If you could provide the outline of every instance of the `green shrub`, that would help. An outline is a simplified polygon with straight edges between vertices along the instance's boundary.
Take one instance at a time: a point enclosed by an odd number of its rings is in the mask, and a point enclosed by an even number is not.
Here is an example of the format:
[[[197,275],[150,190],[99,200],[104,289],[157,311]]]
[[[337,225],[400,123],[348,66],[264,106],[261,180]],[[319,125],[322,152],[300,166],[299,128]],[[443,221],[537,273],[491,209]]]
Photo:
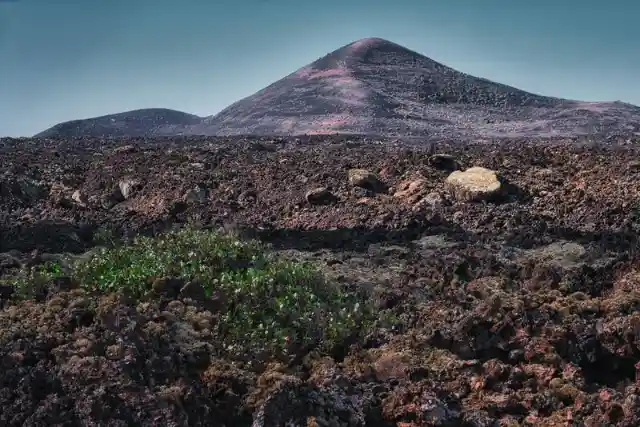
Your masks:
[[[178,279],[195,282],[203,286],[206,296],[223,295],[225,303],[217,317],[217,335],[222,337],[227,348],[262,351],[281,350],[293,347],[323,347],[328,350],[343,343],[347,339],[369,325],[373,317],[368,305],[356,295],[345,292],[334,284],[326,282],[320,272],[311,264],[277,258],[256,241],[243,241],[222,233],[185,229],[152,237],[136,237],[131,244],[116,245],[102,249],[86,258],[71,264],[68,275],[87,290],[103,292],[124,292],[137,298],[148,294],[156,279]],[[30,271],[20,282],[21,289],[64,275],[59,266],[49,265]]]

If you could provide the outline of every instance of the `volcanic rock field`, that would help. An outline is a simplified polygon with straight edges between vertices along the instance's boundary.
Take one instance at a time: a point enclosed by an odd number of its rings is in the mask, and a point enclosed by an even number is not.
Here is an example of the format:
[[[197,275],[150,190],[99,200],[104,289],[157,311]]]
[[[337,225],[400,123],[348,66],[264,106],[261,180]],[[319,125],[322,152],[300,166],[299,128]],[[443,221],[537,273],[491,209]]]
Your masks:
[[[60,123],[29,138],[0,138],[0,427],[37,426],[403,427],[640,426],[640,159],[640,107],[620,102],[587,102],[539,95],[466,74],[389,41],[368,37],[343,46],[211,116],[204,117],[164,108],[149,108]]]
[[[361,137],[318,136],[303,138],[192,137],[52,140],[40,139],[3,139],[0,150],[0,426],[304,426],[640,426],[640,266],[637,249],[640,224],[640,165],[636,144],[583,144],[573,140],[505,141],[480,144],[439,143],[415,145]],[[203,284],[170,277],[135,276],[143,296],[135,297],[121,289],[98,289],[75,279],[66,267],[114,247],[125,247],[141,236],[157,238],[178,229],[232,236],[239,242],[252,241],[279,259],[288,260],[288,274],[298,278],[297,263],[308,263],[319,272],[327,289],[353,296],[370,311],[347,323],[349,334],[324,334],[317,340],[287,331],[284,351],[258,348],[252,330],[234,337],[246,347],[228,346],[234,323],[247,317],[236,309],[244,300],[204,291]],[[259,302],[270,308],[297,296],[276,294]],[[291,331],[310,323],[305,318],[291,318]],[[250,267],[233,264],[230,269],[260,270],[252,257]],[[42,276],[33,275],[43,266],[58,268]],[[103,268],[96,282],[111,274],[120,274]],[[193,255],[201,248],[185,248]]]

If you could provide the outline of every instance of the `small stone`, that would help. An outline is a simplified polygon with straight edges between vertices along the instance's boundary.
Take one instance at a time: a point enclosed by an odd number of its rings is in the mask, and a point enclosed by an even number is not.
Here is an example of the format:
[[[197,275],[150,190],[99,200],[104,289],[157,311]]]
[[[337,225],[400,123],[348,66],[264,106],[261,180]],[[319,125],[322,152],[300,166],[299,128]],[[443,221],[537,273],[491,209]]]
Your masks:
[[[209,191],[205,186],[199,185],[186,192],[183,198],[185,202],[194,203],[196,202],[201,203],[206,202],[209,196]]]
[[[238,198],[238,202],[245,205],[254,203],[257,199],[258,198],[258,194],[255,190],[251,189],[243,191]]]
[[[185,312],[186,311],[186,307],[182,302],[175,300],[169,302],[166,307],[166,310],[176,315],[182,316]]]
[[[552,169],[548,168],[541,168],[536,171],[536,175],[540,177],[549,177],[553,175],[554,173],[554,171]]]
[[[55,204],[66,208],[71,206],[70,201],[66,195],[71,189],[60,183],[53,183],[50,189],[49,196],[53,202]]]
[[[83,297],[79,297],[75,299],[69,304],[69,308],[72,309],[76,308],[80,309],[81,308],[85,308],[89,306],[89,300]]]
[[[637,410],[637,408],[640,408],[640,396],[639,396],[635,394],[630,394],[625,398],[624,402],[624,406],[627,411],[630,412],[634,410]]]
[[[563,379],[561,378],[555,377],[557,378],[553,378],[549,383],[549,387],[553,389],[559,389],[565,385],[565,383]]]
[[[121,359],[124,355],[124,349],[122,345],[116,344],[115,345],[111,345],[107,347],[105,352],[107,358],[113,360],[117,360]]]
[[[421,199],[418,203],[419,206],[425,205],[429,206],[433,208],[440,208],[445,204],[445,200],[441,194],[437,192],[428,193],[423,199]]]
[[[393,166],[388,166],[383,168],[380,172],[380,176],[383,177],[389,178],[398,175],[398,170]]]
[[[87,198],[86,197],[80,190],[76,190],[72,195],[72,200],[78,204],[82,206],[86,206],[88,202]]]
[[[402,352],[389,352],[381,355],[375,363],[374,362],[373,368],[377,379],[381,381],[386,381],[393,378],[404,378],[409,370],[409,355]]]
[[[313,205],[325,204],[335,200],[336,198],[334,194],[326,187],[317,187],[306,192],[305,197],[306,201],[310,204]]]
[[[373,190],[380,188],[382,185],[382,183],[378,177],[373,173],[367,170],[363,169],[350,169],[348,172],[348,177],[350,185],[357,187],[367,188]]]
[[[576,387],[570,384],[565,384],[560,387],[557,391],[558,395],[562,397],[562,398],[571,399],[575,399],[578,395],[581,392]]]
[[[125,200],[130,198],[132,196],[136,186],[139,184],[138,181],[131,179],[127,179],[119,182],[118,187],[122,196]]]
[[[447,170],[450,171],[454,171],[459,169],[459,165],[456,159],[452,155],[444,154],[435,154],[429,158],[429,164],[433,167],[437,169]]]
[[[457,223],[461,222],[464,220],[465,216],[464,212],[460,211],[456,211],[452,216],[453,221]]]
[[[631,172],[636,172],[640,171],[640,161],[630,161],[627,166],[628,171]]]

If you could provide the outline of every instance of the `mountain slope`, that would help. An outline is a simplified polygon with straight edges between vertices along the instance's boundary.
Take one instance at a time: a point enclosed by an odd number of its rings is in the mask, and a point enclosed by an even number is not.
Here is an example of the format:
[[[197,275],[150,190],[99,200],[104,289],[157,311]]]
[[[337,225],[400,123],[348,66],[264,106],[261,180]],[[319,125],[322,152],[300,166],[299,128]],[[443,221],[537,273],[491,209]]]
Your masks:
[[[587,135],[629,135],[640,132],[640,107],[618,102],[584,102],[538,95],[460,72],[392,42],[377,38],[366,38],[349,44],[332,52],[248,97],[231,105],[216,115],[203,118],[171,110],[141,110],[60,124],[36,136],[59,137],[88,136],[195,135],[289,135],[338,133],[445,139],[468,139],[508,137],[547,137]]]
[[[181,133],[186,126],[198,124],[202,119],[197,116],[182,112],[168,109],[154,108],[150,109],[139,109],[116,114],[107,115],[86,119],[76,120],[60,123],[34,136],[44,138],[70,138],[90,136],[90,137],[145,136],[175,135]]]
[[[304,67],[254,94],[237,102],[214,116],[205,119],[204,124],[191,132],[198,133],[230,135],[237,134],[317,134],[337,132],[394,135],[426,135],[447,137],[476,136],[516,136],[532,134],[550,135],[592,133],[629,132],[640,130],[640,108],[620,103],[587,103],[537,95],[508,86],[462,73],[394,43],[378,38],[367,38],[349,44]],[[601,117],[609,117],[606,129],[602,129]]]

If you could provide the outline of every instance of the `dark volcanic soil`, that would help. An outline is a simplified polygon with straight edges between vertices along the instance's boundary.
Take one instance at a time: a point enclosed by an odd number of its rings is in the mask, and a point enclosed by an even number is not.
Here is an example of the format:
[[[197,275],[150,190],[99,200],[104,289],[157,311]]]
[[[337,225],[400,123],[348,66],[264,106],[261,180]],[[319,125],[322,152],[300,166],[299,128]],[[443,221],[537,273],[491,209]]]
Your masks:
[[[111,226],[126,236],[163,230],[179,222],[238,229],[270,243],[285,255],[314,260],[335,280],[368,290],[380,309],[395,313],[399,320],[394,330],[379,333],[333,357],[310,355],[298,363],[253,368],[223,357],[200,324],[208,314],[201,302],[180,300],[137,303],[109,296],[89,296],[78,290],[60,291],[43,302],[13,303],[0,310],[0,425],[7,426],[377,426],[559,426],[640,425],[640,265],[637,258],[639,218],[640,166],[635,148],[580,147],[559,144],[437,145],[425,150],[387,145],[345,144],[338,140],[310,143],[212,140],[178,146],[185,141],[142,146],[85,141],[39,148],[29,141],[5,142],[0,149],[0,275],[7,275],[24,264],[41,262],[69,252],[81,253],[94,246],[97,227]],[[457,202],[444,188],[447,162],[433,162],[433,153],[451,154],[462,168],[484,166],[498,171],[509,193],[494,202]],[[377,173],[388,189],[375,192],[349,186],[346,170],[356,167]],[[309,205],[304,192],[318,186],[328,187],[338,199],[327,205]],[[417,193],[396,194],[403,182],[422,180]],[[113,198],[113,188],[125,181],[131,191],[125,201]]]

